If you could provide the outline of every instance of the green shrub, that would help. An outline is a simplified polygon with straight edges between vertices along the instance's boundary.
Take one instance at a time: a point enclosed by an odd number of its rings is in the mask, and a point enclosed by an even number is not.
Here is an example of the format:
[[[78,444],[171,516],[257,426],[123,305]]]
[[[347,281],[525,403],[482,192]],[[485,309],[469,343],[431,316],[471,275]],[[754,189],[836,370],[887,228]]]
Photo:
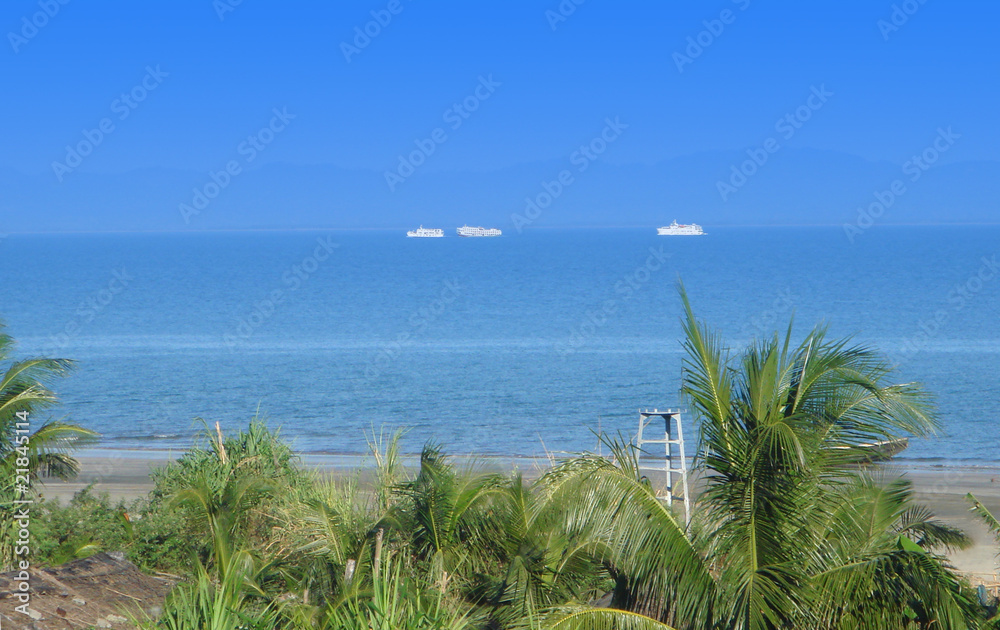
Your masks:
[[[33,551],[34,561],[41,565],[58,565],[68,561],[89,556],[100,551],[126,550],[131,544],[128,519],[128,509],[123,501],[112,504],[107,493],[95,494],[90,486],[75,495],[65,506],[58,501],[42,501],[40,517],[32,521],[34,544]]]
[[[254,416],[247,429],[227,438],[222,435],[217,426],[214,433],[206,423],[199,442],[180,458],[164,467],[154,470],[151,477],[155,486],[149,498],[153,504],[165,501],[177,492],[200,484],[203,478],[207,478],[213,490],[220,491],[226,484],[254,477],[262,477],[277,485],[303,486],[309,477],[298,466],[298,457],[287,443],[281,440],[278,431],[271,431],[259,416]]]
[[[193,559],[198,548],[185,531],[185,518],[177,512],[165,509],[151,509],[147,499],[112,503],[107,493],[96,493],[90,486],[74,495],[68,503],[64,504],[57,500],[47,500],[39,504],[39,516],[32,521],[33,551],[34,562],[41,566],[53,566],[101,552],[122,551],[130,561],[144,569],[175,573],[189,571],[193,566]]]

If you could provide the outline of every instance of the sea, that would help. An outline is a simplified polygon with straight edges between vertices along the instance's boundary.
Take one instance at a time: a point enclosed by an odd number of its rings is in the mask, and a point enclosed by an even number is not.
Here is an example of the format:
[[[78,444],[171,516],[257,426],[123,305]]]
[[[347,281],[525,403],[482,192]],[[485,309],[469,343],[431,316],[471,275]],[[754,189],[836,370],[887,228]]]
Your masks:
[[[39,416],[76,422],[101,434],[98,449],[182,450],[207,426],[235,432],[258,414],[303,453],[362,455],[372,434],[404,428],[403,449],[413,454],[430,441],[455,454],[523,457],[597,451],[599,433],[629,437],[636,432],[640,409],[685,408],[679,394],[683,356],[679,281],[684,283],[696,314],[716,329],[733,350],[793,325],[797,340],[815,325],[882,351],[898,368],[895,380],[922,382],[934,395],[942,429],[938,436],[912,440],[901,461],[987,466],[1000,463],[1000,226],[877,226],[848,232],[841,227],[711,227],[700,237],[660,237],[653,228],[507,230],[498,238],[458,238],[450,227],[445,238],[405,238],[403,231],[227,232],[160,234],[8,235],[0,240],[0,317],[18,344],[13,357],[52,356],[75,360],[73,374],[51,383],[62,403]],[[697,440],[696,418],[683,415],[689,453]]]

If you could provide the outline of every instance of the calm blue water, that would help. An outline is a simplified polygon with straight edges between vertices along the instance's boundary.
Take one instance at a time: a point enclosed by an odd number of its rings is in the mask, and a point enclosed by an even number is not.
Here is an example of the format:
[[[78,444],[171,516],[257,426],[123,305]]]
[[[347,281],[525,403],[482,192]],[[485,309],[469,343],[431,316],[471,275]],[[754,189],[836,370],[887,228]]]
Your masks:
[[[65,404],[53,412],[101,432],[105,448],[173,448],[187,445],[200,417],[230,429],[245,424],[259,406],[302,451],[364,452],[366,430],[384,425],[410,427],[405,446],[414,451],[428,438],[443,442],[452,452],[524,455],[595,448],[591,427],[634,432],[638,408],[676,405],[680,371],[680,309],[674,285],[679,274],[688,287],[697,313],[721,329],[734,345],[785,324],[793,311],[801,332],[821,320],[835,333],[878,345],[901,362],[901,379],[922,381],[937,394],[945,435],[912,444],[905,457],[983,463],[1000,461],[1000,281],[984,263],[1000,253],[1000,228],[990,227],[934,228],[873,228],[850,244],[839,228],[713,229],[705,238],[659,238],[649,229],[538,231],[492,239],[407,239],[395,232],[263,233],[172,235],[10,236],[0,241],[0,313],[26,356],[44,352],[78,360],[74,375],[56,384]]]

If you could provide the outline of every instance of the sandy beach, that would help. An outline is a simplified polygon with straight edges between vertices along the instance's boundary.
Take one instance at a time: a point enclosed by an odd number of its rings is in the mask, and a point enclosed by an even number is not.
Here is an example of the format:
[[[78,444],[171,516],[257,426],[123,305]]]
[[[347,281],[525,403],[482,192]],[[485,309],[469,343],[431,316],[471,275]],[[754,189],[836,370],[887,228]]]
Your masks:
[[[954,467],[928,468],[892,468],[903,473],[913,481],[917,500],[932,509],[938,518],[967,532],[976,544],[971,548],[954,552],[949,555],[955,566],[965,573],[973,574],[984,581],[994,583],[1000,582],[998,577],[997,542],[982,521],[970,511],[970,505],[964,496],[971,492],[994,514],[1000,514],[1000,466],[990,469]]]
[[[965,495],[971,491],[995,514],[1000,514],[1000,465],[994,468],[951,466],[910,466],[893,463],[883,467],[887,475],[903,474],[913,481],[918,501],[930,507],[941,520],[961,528],[973,538],[975,545],[968,549],[954,552],[949,556],[957,568],[984,581],[998,582],[997,546],[993,537],[982,522],[970,511]],[[95,491],[107,493],[113,501],[135,499],[148,493],[152,488],[151,471],[166,464],[179,454],[162,451],[95,451],[77,456],[82,468],[79,477],[71,482],[51,481],[45,484],[42,493],[46,498],[67,501],[75,493],[92,484]],[[370,458],[352,455],[305,454],[301,456],[303,465],[314,470],[337,474],[351,474],[372,464]],[[512,458],[492,457],[475,459],[482,468],[506,471],[518,469],[529,479],[537,477],[550,464],[546,458]],[[416,457],[404,459],[404,465],[416,464]]]

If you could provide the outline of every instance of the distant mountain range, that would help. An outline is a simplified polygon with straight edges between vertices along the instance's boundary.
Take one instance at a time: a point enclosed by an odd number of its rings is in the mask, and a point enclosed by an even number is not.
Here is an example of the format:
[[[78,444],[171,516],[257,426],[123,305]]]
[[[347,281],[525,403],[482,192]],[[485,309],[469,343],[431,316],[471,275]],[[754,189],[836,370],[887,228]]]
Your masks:
[[[894,180],[901,180],[907,188],[880,219],[880,223],[1000,223],[1000,162],[984,161],[934,165],[913,183],[900,164],[868,161],[852,155],[828,151],[785,148],[774,154],[724,202],[717,182],[730,183],[731,168],[749,159],[745,152],[711,152],[670,159],[651,165],[616,165],[596,160],[582,173],[568,159],[531,163],[491,172],[445,172],[418,169],[391,193],[382,172],[325,166],[275,164],[244,170],[195,214],[189,212],[189,224],[183,220],[180,203],[195,209],[195,188],[211,195],[214,191],[208,172],[146,168],[119,174],[69,173],[60,184],[52,174],[31,175],[0,169],[0,232],[77,231],[174,231],[218,229],[413,227],[418,225],[447,227],[467,223],[513,229],[513,213],[532,220],[525,229],[552,226],[629,226],[665,224],[674,219],[711,225],[841,224],[857,220],[857,208],[875,201],[874,192],[889,189]],[[556,198],[546,208],[526,211],[526,197],[545,203],[544,192]],[[569,185],[544,184],[558,180],[562,170],[570,171]]]

